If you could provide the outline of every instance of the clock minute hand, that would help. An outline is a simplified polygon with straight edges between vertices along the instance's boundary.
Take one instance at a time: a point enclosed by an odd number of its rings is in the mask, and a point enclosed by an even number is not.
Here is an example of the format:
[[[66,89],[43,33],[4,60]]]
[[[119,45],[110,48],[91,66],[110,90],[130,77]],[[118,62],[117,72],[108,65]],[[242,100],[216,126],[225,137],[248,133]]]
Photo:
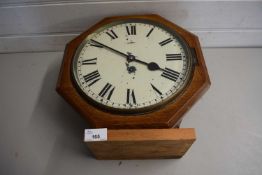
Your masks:
[[[132,53],[126,52],[129,54],[126,54],[115,49],[106,45],[95,40],[91,39],[91,41],[97,44],[99,44],[99,45],[104,47],[121,55],[125,57],[125,59],[126,57],[128,62],[134,62],[132,61],[136,62],[146,65],[148,65],[148,63],[142,61],[135,58],[135,57]]]
[[[126,57],[128,62],[132,62],[132,61],[140,63],[146,65],[149,70],[153,71],[158,70],[162,70],[163,72],[163,69],[159,67],[159,65],[157,63],[153,62],[147,63],[138,59],[134,58],[136,57],[130,53],[126,54],[113,48],[106,45],[95,40],[91,39],[91,41],[102,46],[119,54],[125,57],[125,59]]]
[[[115,49],[101,43],[95,40],[91,39],[91,41],[104,47],[119,54],[125,57],[126,59],[128,56],[128,55]]]

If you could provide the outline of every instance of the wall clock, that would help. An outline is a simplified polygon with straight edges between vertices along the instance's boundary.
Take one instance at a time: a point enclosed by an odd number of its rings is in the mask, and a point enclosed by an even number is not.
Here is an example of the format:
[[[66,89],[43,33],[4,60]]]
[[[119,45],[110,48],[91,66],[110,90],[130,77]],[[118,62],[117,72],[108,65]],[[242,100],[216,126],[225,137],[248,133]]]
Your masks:
[[[123,16],[106,18],[93,26],[67,44],[57,86],[57,91],[78,111],[87,119],[91,127],[122,128],[161,128],[178,127],[184,113],[190,108],[209,86],[210,82],[198,39],[196,36],[161,17],[157,15],[138,15],[136,16]]]

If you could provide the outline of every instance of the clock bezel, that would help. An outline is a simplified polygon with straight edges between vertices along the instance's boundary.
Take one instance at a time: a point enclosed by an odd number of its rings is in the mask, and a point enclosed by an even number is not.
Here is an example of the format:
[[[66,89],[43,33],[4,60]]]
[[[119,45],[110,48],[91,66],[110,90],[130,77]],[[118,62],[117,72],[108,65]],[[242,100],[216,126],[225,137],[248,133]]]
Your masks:
[[[56,91],[77,111],[86,119],[90,127],[95,128],[123,129],[146,128],[163,128],[178,127],[185,113],[190,109],[192,105],[196,103],[209,87],[211,83],[209,77],[205,63],[198,37],[164,18],[155,14],[150,14],[148,15],[136,15],[122,16],[108,17],[103,19],[69,42],[66,46],[60,71],[56,87]],[[179,33],[187,43],[192,50],[194,50],[194,56],[196,59],[196,63],[194,67],[194,71],[191,82],[180,96],[176,99],[176,103],[169,103],[160,109],[150,113],[141,114],[135,117],[132,115],[128,115],[114,114],[106,112],[95,107],[86,101],[77,91],[71,77],[71,63],[74,55],[77,48],[86,37],[88,35],[101,26],[116,20],[126,19],[128,18],[147,19],[161,23],[169,27]]]
[[[135,116],[141,114],[153,112],[160,109],[169,103],[175,103],[176,98],[183,93],[184,89],[188,86],[192,78],[192,75],[194,71],[194,66],[193,55],[191,52],[190,48],[184,39],[178,33],[167,26],[152,20],[146,19],[129,18],[125,19],[116,20],[110,23],[104,24],[106,25],[101,26],[91,33],[86,35],[84,39],[76,50],[71,64],[71,73],[74,84],[75,87],[80,94],[86,100],[92,105],[100,109],[110,113],[117,114],[127,115],[131,114]],[[88,42],[90,38],[88,37],[99,33],[107,29],[116,25],[123,24],[129,24],[132,23],[136,23],[149,24],[160,28],[170,33],[174,39],[178,40],[182,47],[185,53],[187,61],[186,75],[184,77],[182,84],[176,91],[174,94],[169,96],[163,100],[159,102],[152,105],[140,108],[116,108],[105,105],[96,101],[87,95],[81,88],[79,84],[81,83],[77,74],[77,63],[79,55],[83,48]]]

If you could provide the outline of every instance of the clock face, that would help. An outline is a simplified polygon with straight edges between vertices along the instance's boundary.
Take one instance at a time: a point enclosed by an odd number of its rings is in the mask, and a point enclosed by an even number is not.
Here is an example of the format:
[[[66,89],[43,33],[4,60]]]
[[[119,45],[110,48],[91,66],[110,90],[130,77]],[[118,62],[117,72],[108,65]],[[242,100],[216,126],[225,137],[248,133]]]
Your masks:
[[[85,98],[96,105],[112,112],[135,113],[148,112],[158,108],[171,101],[174,102],[178,94],[185,88],[189,81],[193,70],[191,53],[186,43],[173,31],[160,24],[154,22],[143,20],[127,20],[110,23],[98,29],[87,37],[78,48],[74,57],[72,69],[73,71],[73,78],[78,89]]]

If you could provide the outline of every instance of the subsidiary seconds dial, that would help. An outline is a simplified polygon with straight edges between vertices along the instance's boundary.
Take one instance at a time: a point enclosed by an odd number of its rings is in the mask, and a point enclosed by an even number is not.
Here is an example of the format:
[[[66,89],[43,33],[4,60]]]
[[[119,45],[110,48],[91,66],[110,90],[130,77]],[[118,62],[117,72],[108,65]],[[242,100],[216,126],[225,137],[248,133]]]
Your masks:
[[[78,48],[74,57],[72,69],[76,87],[85,98],[95,105],[111,112],[135,113],[148,112],[158,108],[169,102],[175,102],[176,97],[181,93],[188,83],[193,69],[192,58],[189,47],[178,34],[175,33],[164,26],[144,20],[127,20],[109,24],[97,30],[86,37],[86,38]]]

